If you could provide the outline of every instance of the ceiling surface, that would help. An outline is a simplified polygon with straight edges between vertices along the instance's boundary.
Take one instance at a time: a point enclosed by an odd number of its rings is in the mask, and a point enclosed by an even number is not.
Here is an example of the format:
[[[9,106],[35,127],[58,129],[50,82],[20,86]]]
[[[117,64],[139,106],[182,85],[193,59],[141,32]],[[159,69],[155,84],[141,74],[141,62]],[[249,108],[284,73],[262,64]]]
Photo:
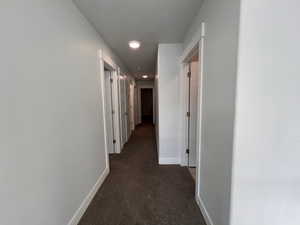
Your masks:
[[[202,0],[74,0],[79,9],[95,28],[110,47],[121,59],[127,66],[130,72],[138,78],[145,74],[154,76],[155,70],[157,50],[158,43],[177,43],[182,42],[185,34],[188,28],[197,14],[201,6]],[[138,50],[133,50],[128,47],[128,42],[132,40],[137,40],[141,42],[141,48]]]

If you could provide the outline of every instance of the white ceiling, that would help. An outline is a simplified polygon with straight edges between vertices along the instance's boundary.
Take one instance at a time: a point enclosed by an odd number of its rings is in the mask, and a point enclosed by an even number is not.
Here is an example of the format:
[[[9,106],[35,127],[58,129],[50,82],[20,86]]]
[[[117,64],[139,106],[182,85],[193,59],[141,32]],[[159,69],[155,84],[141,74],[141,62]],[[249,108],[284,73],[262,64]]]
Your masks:
[[[195,17],[201,5],[202,0],[74,0],[79,9],[92,24],[101,36],[123,61],[131,72],[138,77],[143,74],[155,74],[157,47],[158,43],[175,43],[182,42],[185,33]],[[142,44],[139,50],[130,50],[127,43],[131,40],[139,40]]]

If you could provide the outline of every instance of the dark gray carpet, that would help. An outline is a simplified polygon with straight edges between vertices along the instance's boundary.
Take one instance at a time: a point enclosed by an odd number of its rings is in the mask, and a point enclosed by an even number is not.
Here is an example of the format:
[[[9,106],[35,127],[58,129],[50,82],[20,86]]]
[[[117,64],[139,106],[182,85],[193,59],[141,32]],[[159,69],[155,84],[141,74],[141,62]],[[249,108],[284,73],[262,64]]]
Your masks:
[[[78,225],[206,225],[194,198],[195,186],[194,182],[188,170],[179,166],[158,166],[154,130],[153,125],[147,124],[137,127],[129,141],[125,146],[122,154],[110,156],[110,161],[111,171],[105,182],[96,195],[81,221]]]

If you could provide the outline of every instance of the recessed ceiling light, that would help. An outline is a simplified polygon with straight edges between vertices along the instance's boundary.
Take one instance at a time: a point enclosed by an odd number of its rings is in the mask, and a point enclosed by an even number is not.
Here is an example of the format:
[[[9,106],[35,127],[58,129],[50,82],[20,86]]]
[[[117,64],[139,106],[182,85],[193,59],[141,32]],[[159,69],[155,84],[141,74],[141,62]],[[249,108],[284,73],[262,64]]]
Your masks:
[[[143,75],[142,78],[146,79],[147,77],[148,79],[148,75]]]
[[[130,48],[135,49],[136,49],[140,48],[140,44],[141,45],[139,41],[135,41],[134,39],[134,41],[130,41],[129,44]]]

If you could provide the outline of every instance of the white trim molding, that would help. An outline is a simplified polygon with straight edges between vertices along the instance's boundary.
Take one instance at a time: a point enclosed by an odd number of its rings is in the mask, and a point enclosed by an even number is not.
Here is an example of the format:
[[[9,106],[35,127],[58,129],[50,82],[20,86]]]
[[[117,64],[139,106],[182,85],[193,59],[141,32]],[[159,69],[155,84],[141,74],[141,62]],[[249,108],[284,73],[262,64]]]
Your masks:
[[[180,162],[179,158],[175,157],[159,157],[159,165],[179,165],[180,163]]]
[[[206,207],[205,206],[204,202],[202,200],[199,196],[196,196],[196,201],[201,211],[205,221],[207,225],[214,225],[214,224],[208,212]]]
[[[77,225],[87,209],[91,202],[94,197],[101,186],[108,175],[109,173],[109,167],[106,167],[103,172],[98,179],[95,185],[93,186],[91,190],[85,198],[78,209],[77,209],[75,213],[69,222],[68,225]]]
[[[119,117],[119,98],[118,85],[119,73],[120,71],[118,67],[112,60],[109,56],[105,55],[101,48],[98,52],[98,59],[100,62],[100,76],[101,80],[102,96],[102,101],[105,103],[105,94],[104,73],[105,67],[108,67],[111,73],[113,81],[114,81],[112,85],[113,89],[112,98],[113,96],[113,107],[115,112],[113,116],[114,118],[114,122],[113,126],[114,126],[116,145],[115,143],[115,153],[121,153],[121,137]],[[103,116],[105,127],[105,138],[107,141],[106,126],[105,121],[106,121],[105,117],[106,113],[105,106],[103,103],[103,107],[104,117]],[[106,150],[107,152],[107,159],[108,157],[108,150]],[[106,149],[107,147],[107,142],[106,144]],[[108,158],[107,161],[108,163]]]
[[[109,166],[109,156],[107,138],[107,133],[106,114],[105,98],[105,84],[104,77],[104,63],[102,50],[100,49],[98,52],[98,58],[97,60],[99,68],[99,73],[98,73],[100,84],[100,98],[103,104],[102,105],[103,122],[104,134],[105,150],[106,164],[108,168]]]

